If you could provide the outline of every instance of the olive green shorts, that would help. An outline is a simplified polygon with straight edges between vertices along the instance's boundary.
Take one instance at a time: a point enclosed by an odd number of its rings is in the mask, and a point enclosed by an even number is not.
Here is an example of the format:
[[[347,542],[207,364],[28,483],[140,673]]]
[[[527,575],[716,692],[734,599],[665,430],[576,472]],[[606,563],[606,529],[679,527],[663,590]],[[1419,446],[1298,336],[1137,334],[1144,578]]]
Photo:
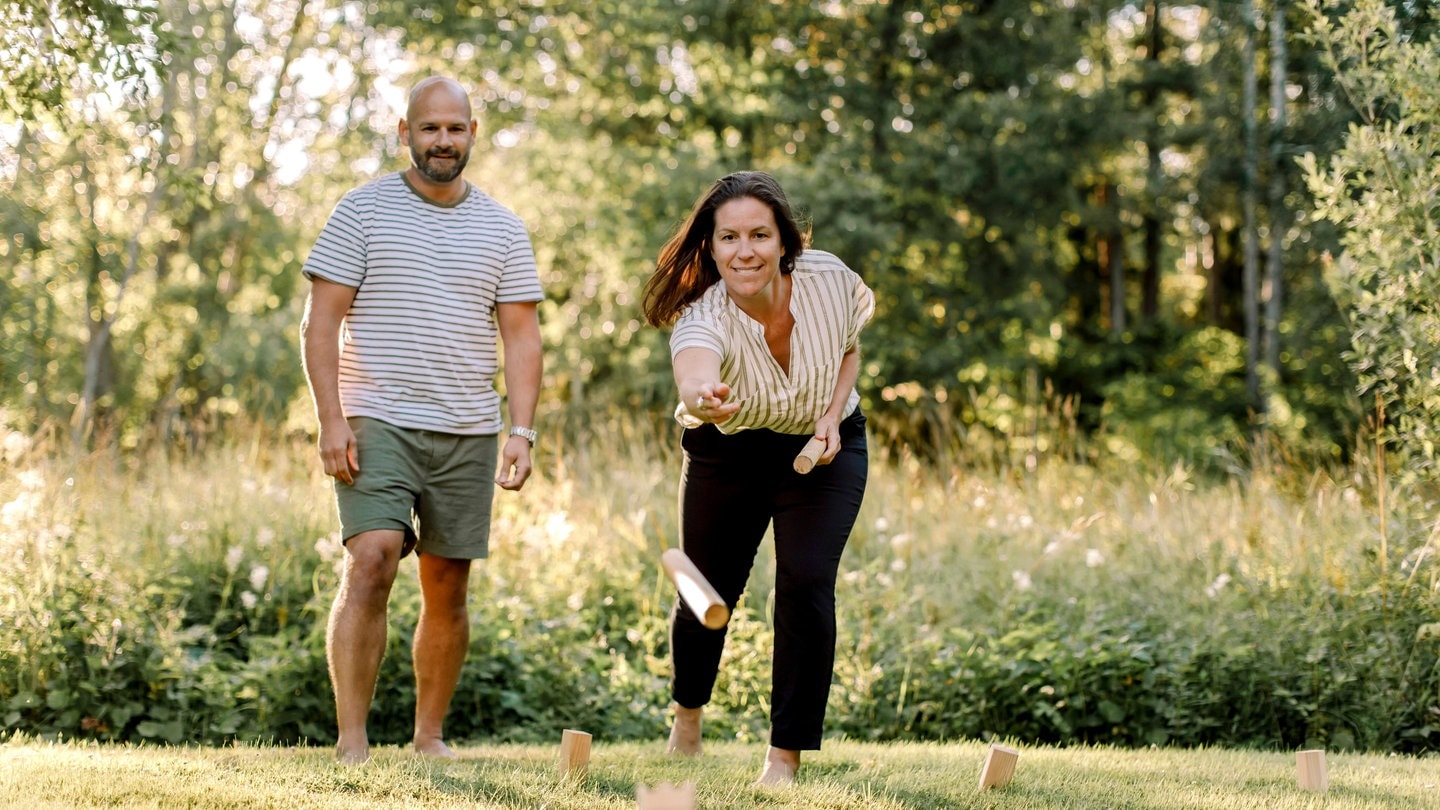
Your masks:
[[[369,417],[352,417],[348,421],[356,437],[359,469],[352,486],[335,479],[336,498],[343,539],[371,530],[397,530],[405,533],[402,557],[410,551],[455,559],[480,559],[488,556],[488,543],[498,449],[496,435],[468,436],[403,428]]]

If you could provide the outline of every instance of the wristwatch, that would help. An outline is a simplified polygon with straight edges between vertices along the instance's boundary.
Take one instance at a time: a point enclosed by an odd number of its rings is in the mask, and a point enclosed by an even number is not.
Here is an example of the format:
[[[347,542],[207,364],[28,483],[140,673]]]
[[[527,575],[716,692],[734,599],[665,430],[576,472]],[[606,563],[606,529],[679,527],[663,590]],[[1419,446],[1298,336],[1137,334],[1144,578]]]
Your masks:
[[[533,447],[538,437],[537,431],[531,428],[516,426],[511,426],[508,432],[510,436],[519,436],[523,438]]]

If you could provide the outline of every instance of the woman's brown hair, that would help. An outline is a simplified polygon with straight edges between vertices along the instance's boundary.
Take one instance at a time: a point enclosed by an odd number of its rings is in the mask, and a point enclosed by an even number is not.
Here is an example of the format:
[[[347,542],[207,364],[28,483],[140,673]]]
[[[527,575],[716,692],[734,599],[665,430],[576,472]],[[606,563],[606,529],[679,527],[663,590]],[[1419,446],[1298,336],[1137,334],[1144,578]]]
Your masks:
[[[673,323],[685,307],[700,297],[707,288],[721,278],[711,253],[716,210],[729,201],[742,198],[753,198],[769,206],[773,213],[784,250],[780,263],[781,273],[790,274],[804,247],[804,236],[781,186],[770,174],[757,171],[743,171],[730,174],[718,180],[698,198],[687,218],[660,251],[655,271],[646,283],[642,300],[643,312],[649,325],[660,327]]]

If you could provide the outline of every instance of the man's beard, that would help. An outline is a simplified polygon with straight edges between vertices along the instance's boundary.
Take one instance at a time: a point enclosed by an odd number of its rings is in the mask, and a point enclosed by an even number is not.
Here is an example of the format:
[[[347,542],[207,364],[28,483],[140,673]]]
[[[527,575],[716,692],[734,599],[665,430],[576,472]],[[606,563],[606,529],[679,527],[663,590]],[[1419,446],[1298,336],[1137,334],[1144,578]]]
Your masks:
[[[424,155],[419,154],[412,145],[411,150],[412,162],[420,173],[429,180],[438,184],[449,183],[461,175],[468,162],[469,152],[454,150],[443,151],[439,150],[432,150]],[[453,159],[453,164],[447,169],[440,169],[431,162],[435,157],[448,157]]]

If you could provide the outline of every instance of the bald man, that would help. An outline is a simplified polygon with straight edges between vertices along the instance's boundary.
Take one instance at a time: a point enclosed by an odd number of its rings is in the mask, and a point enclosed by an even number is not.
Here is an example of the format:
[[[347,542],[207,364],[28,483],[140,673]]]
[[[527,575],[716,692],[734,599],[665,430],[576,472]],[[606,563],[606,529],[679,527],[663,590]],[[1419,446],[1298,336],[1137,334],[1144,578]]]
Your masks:
[[[302,269],[311,284],[301,329],[303,362],[316,410],[320,461],[333,482],[345,558],[327,629],[327,657],[337,708],[337,760],[351,765],[369,759],[367,723],[388,632],[387,601],[402,559],[415,551],[422,606],[412,645],[416,694],[413,746],[423,756],[455,757],[441,730],[470,645],[467,602],[470,561],[487,557],[494,486],[518,492],[529,478],[542,359],[537,307],[543,297],[528,230],[516,215],[462,177],[478,132],[466,90],[450,78],[432,77],[415,84],[397,132],[410,153],[411,167],[378,178],[345,194],[329,217]],[[505,410],[493,384],[499,361],[497,338],[504,351]]]

